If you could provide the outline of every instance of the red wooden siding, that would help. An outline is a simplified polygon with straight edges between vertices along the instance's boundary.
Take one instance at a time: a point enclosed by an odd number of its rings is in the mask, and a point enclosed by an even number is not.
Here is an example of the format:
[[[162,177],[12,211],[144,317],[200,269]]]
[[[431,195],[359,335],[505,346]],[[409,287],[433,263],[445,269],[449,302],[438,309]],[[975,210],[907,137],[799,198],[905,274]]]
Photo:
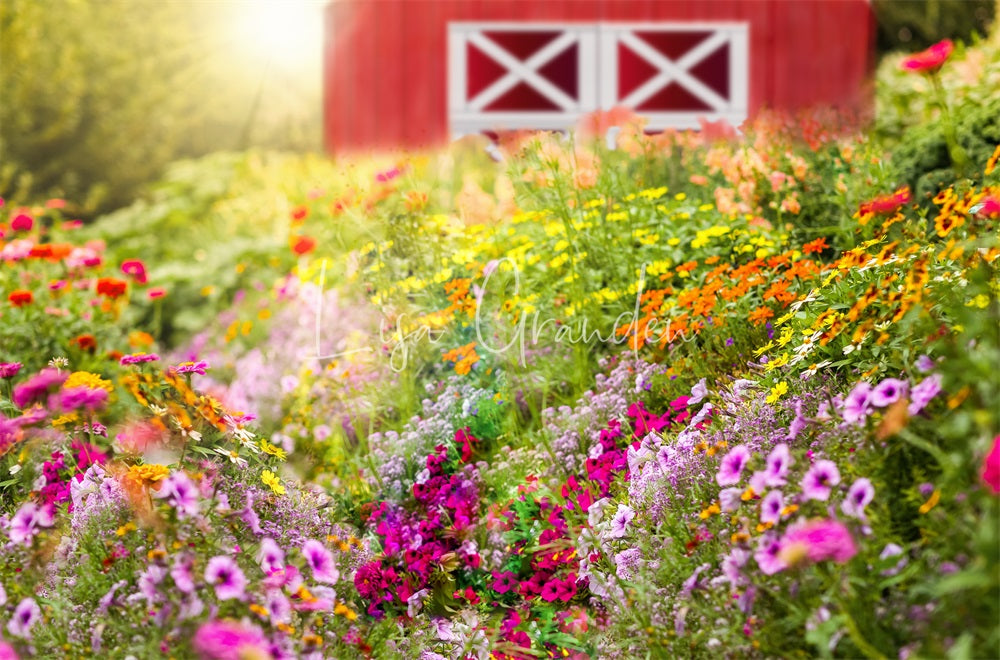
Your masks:
[[[749,24],[749,105],[752,110],[766,107],[793,110],[819,103],[857,109],[868,101],[863,89],[871,64],[871,46],[874,33],[871,10],[866,0],[445,0],[333,0],[326,12],[325,91],[325,138],[329,151],[415,147],[439,144],[449,139],[447,97],[447,24],[452,21],[552,21],[565,22],[710,21],[745,22]]]

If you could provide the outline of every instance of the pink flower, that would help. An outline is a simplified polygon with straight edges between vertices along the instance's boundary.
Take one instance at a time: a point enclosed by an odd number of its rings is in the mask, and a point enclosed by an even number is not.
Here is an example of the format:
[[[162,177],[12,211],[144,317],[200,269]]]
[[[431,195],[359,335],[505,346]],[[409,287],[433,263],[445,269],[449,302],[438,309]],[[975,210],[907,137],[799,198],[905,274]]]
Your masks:
[[[314,578],[319,582],[334,584],[339,579],[339,575],[333,555],[329,552],[321,542],[314,540],[307,540],[302,546],[301,551],[306,560],[313,572]]]
[[[851,424],[858,424],[863,422],[871,411],[870,402],[870,397],[872,390],[870,384],[865,381],[859,381],[848,395],[844,403],[842,414],[844,421]]]
[[[871,200],[862,203],[859,207],[859,213],[861,216],[872,215],[890,215],[895,213],[903,206],[912,200],[912,195],[908,187],[904,187],[890,194],[878,196]]]
[[[124,261],[121,266],[121,270],[124,274],[133,278],[138,284],[146,284],[148,281],[145,265],[141,260],[134,259]]]
[[[16,512],[10,523],[9,536],[12,542],[30,545],[33,538],[44,527],[51,527],[53,523],[53,508],[51,504],[39,506],[29,501],[22,505],[20,509]]]
[[[15,231],[29,231],[32,229],[34,222],[31,216],[24,214],[18,214],[11,220],[11,228]]]
[[[197,488],[184,472],[176,472],[163,480],[155,496],[166,500],[177,511],[180,518],[197,515],[199,511],[198,493]]]
[[[7,379],[12,378],[18,374],[23,365],[19,362],[15,362],[11,363],[0,363],[0,378]]]
[[[950,56],[954,48],[953,41],[946,39],[933,45],[924,51],[914,54],[903,60],[901,67],[903,70],[923,73],[925,72],[930,73],[938,70]]]
[[[772,575],[787,568],[786,562],[779,556],[782,548],[782,543],[773,533],[769,532],[760,538],[757,549],[754,553],[754,558],[762,572],[767,575]]]
[[[259,629],[231,621],[213,621],[202,625],[196,633],[192,641],[194,647],[203,660],[244,660],[245,658],[270,657],[267,640]]]
[[[1000,495],[1000,434],[994,438],[992,447],[984,461],[981,475],[984,482],[994,495]]]
[[[147,297],[151,300],[153,300],[164,297],[168,294],[165,288],[159,287],[150,288],[147,292]]]
[[[750,458],[750,451],[744,446],[740,445],[730,450],[722,460],[716,479],[718,485],[723,486],[734,485],[740,481],[740,476]]]
[[[103,389],[93,389],[83,386],[63,390],[49,399],[49,409],[58,410],[66,413],[81,409],[92,411],[102,408],[108,403],[108,392]]]
[[[760,521],[765,524],[770,523],[775,524],[780,521],[781,516],[781,512],[784,507],[784,501],[781,491],[773,490],[768,493],[763,499],[761,503],[761,508]]]
[[[38,622],[41,617],[41,611],[37,603],[31,598],[24,598],[16,607],[13,615],[7,625],[8,632],[13,636],[27,639],[31,636],[30,632],[32,627]]]
[[[909,415],[914,416],[923,410],[930,402],[935,397],[941,392],[941,386],[942,378],[940,374],[932,374],[915,386],[912,390],[910,396],[910,403],[907,410]]]
[[[206,370],[210,368],[207,362],[203,361],[193,362],[192,360],[187,362],[183,362],[171,368],[174,371],[181,374],[194,373],[201,375],[206,375]]]
[[[807,522],[792,528],[782,539],[782,547],[779,555],[788,565],[794,565],[804,560],[815,563],[821,561],[832,560],[838,563],[845,563],[857,553],[857,548],[849,531],[841,522],[832,520],[818,520]]]
[[[828,500],[832,487],[840,482],[840,475],[836,464],[828,460],[818,460],[805,475],[801,483],[801,487],[806,500],[813,499],[823,501]]]
[[[15,405],[22,409],[46,395],[49,389],[62,384],[69,375],[57,369],[48,368],[41,371],[28,380],[14,388],[12,399]]]
[[[764,482],[767,487],[777,487],[785,485],[788,468],[793,462],[787,444],[781,443],[773,448],[766,461],[766,468],[764,474]]]
[[[625,536],[628,524],[636,515],[634,510],[630,507],[624,504],[620,504],[611,522],[611,529],[609,536],[613,538],[621,538]]]
[[[159,360],[160,358],[158,354],[135,353],[137,354],[124,355],[120,360],[120,364],[123,366],[146,363]]]
[[[220,555],[210,559],[206,568],[204,576],[206,582],[215,586],[215,592],[219,600],[242,599],[244,595],[244,590],[247,584],[247,580],[239,567],[232,558]]]
[[[995,217],[1000,216],[1000,199],[993,196],[988,196],[983,198],[978,205],[978,209],[974,209],[977,215],[987,217]]]
[[[265,538],[262,542],[257,555],[257,559],[262,569],[265,573],[269,574],[273,571],[283,568],[285,564],[285,556],[283,551],[273,539],[269,538]]]
[[[869,479],[865,478],[859,478],[849,489],[847,496],[842,503],[841,508],[846,515],[863,520],[865,519],[864,510],[867,505],[873,500],[875,492],[874,488]]]
[[[907,394],[908,384],[904,381],[893,378],[888,378],[881,381],[871,392],[868,398],[869,403],[874,406],[880,408],[885,407],[897,401]]]

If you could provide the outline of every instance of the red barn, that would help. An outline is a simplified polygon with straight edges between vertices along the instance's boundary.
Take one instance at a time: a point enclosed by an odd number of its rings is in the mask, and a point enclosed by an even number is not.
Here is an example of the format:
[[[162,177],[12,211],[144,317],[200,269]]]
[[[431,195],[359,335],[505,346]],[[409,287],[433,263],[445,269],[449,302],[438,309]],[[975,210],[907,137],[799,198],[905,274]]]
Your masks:
[[[325,140],[329,151],[432,146],[462,135],[497,129],[566,129],[594,110],[626,106],[649,118],[649,129],[698,127],[698,118],[725,119],[735,126],[761,108],[794,110],[813,105],[831,105],[858,110],[865,104],[864,82],[870,70],[874,25],[868,0],[333,0],[326,10],[325,82]]]

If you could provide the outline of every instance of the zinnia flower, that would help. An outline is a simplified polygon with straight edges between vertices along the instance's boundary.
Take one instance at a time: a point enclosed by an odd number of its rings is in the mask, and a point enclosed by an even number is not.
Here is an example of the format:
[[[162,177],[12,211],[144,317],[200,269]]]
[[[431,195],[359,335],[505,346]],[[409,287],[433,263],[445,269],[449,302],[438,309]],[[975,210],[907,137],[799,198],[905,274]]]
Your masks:
[[[138,284],[146,284],[148,281],[145,265],[141,260],[134,259],[124,261],[121,266],[121,271],[128,276],[132,277]]]
[[[937,71],[950,56],[954,48],[953,41],[946,39],[931,46],[927,49],[923,51],[912,55],[903,60],[901,64],[901,68],[906,71],[925,73],[929,73]]]
[[[845,563],[857,553],[857,548],[849,531],[841,522],[832,520],[817,520],[804,523],[793,528],[784,536],[779,556],[789,565],[795,565],[806,560],[814,563],[827,560],[832,560],[838,563]]]
[[[807,500],[812,499],[827,501],[831,492],[831,487],[838,484],[840,480],[840,475],[836,464],[828,460],[818,460],[805,475],[801,483],[803,494]]]
[[[161,358],[156,354],[147,354],[143,352],[123,356],[120,360],[120,364],[123,366],[146,363],[159,360]]]
[[[195,373],[201,375],[206,375],[206,370],[210,368],[207,362],[203,361],[194,362],[192,361],[187,361],[170,368],[175,372],[180,374]]]
[[[33,227],[34,221],[31,216],[24,214],[18,214],[11,220],[11,228],[15,231],[30,231]]]
[[[219,600],[239,599],[243,597],[247,581],[242,571],[232,558],[220,555],[210,559],[207,565],[204,576],[206,582],[215,586],[215,592]]]
[[[35,300],[31,290],[18,289],[11,292],[8,296],[8,300],[13,307],[23,307],[30,304]]]
[[[863,203],[859,207],[859,215],[863,216],[872,215],[889,215],[893,214],[906,204],[912,200],[912,195],[908,187],[904,187],[890,194],[879,196],[873,199]]]
[[[983,481],[994,495],[1000,495],[1000,434],[994,438],[992,447],[984,461],[981,476]]]
[[[329,552],[321,542],[314,540],[307,540],[302,546],[301,551],[306,560],[313,572],[314,578],[319,582],[333,584],[339,579],[339,575],[333,555]]]
[[[37,603],[31,598],[24,598],[16,607],[13,615],[7,625],[8,632],[13,636],[28,639],[30,635],[31,628],[36,624],[41,617],[41,611]]]
[[[718,485],[723,486],[734,485],[740,481],[740,476],[744,468],[749,461],[751,455],[748,449],[744,446],[740,445],[730,450],[722,460],[716,479]]]
[[[11,363],[0,363],[0,378],[9,379],[17,375],[23,366],[21,362],[13,362]]]

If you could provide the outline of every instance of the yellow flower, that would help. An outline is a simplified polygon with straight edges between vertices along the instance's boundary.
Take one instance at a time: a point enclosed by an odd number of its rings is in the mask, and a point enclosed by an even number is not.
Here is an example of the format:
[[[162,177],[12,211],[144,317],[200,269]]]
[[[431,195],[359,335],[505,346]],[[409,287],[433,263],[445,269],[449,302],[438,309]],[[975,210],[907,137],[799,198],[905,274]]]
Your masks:
[[[156,464],[144,464],[142,465],[134,465],[129,468],[128,476],[143,483],[154,483],[165,479],[170,473],[170,469],[164,465]]]
[[[261,481],[273,491],[276,495],[283,495],[286,491],[285,487],[281,484],[279,479],[275,474],[268,470],[264,470],[261,474]]]
[[[778,401],[788,390],[787,381],[781,381],[772,388],[770,394],[766,399],[767,404],[772,404]]]
[[[285,450],[270,443],[267,440],[261,439],[260,444],[261,450],[266,454],[277,457],[280,460],[284,461],[288,458]]]
[[[111,382],[102,378],[98,375],[90,372],[80,371],[71,374],[64,383],[63,387],[67,389],[79,387],[86,387],[92,390],[103,389],[110,393],[114,389]]]

